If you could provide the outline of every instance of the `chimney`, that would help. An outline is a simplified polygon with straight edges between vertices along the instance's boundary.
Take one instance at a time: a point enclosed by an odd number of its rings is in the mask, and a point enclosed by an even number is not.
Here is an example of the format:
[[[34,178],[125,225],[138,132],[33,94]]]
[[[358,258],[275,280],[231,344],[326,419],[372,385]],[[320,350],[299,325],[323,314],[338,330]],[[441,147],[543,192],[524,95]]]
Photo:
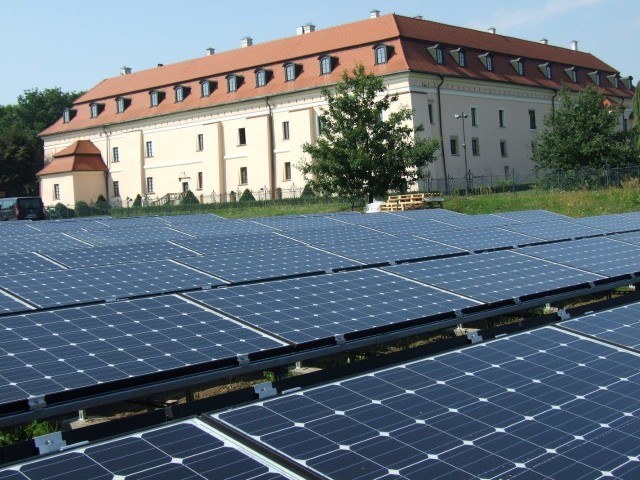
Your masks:
[[[548,45],[548,39],[544,38],[543,37],[540,41],[541,44]]]
[[[210,47],[206,49],[206,53],[208,57],[209,56],[214,55],[215,51],[215,49]]]
[[[370,18],[378,18],[380,15],[380,11],[375,9],[370,11]]]
[[[414,18],[417,19],[422,20],[423,18],[423,16],[421,15],[415,15]]]
[[[303,33],[306,34],[310,33],[315,31],[315,25],[311,24],[312,23],[308,23],[302,27],[303,29]]]
[[[496,29],[495,27],[491,27],[487,30],[492,34],[496,34]]]
[[[253,45],[253,40],[251,37],[247,36],[241,39],[241,48],[245,48]]]
[[[157,67],[162,67],[165,65],[163,63],[159,63],[158,62]]]
[[[570,46],[571,50],[577,51],[578,49],[578,42],[577,40],[573,40],[570,42]]]
[[[120,68],[120,75],[127,75],[131,74],[132,70],[131,67],[128,67],[124,66]]]

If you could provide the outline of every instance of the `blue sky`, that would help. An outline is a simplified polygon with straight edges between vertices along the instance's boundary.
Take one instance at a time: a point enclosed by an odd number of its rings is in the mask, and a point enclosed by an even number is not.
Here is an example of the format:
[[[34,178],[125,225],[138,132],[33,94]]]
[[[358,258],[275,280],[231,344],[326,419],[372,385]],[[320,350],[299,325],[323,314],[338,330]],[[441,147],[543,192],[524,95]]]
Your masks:
[[[620,71],[623,76],[632,75],[636,84],[640,77],[640,0],[531,0],[527,1],[463,0],[444,2],[412,0],[324,0],[318,3],[289,0],[257,1],[189,0],[182,2],[162,0],[111,0],[104,2],[92,0],[18,0],[5,7],[0,17],[0,105],[16,103],[17,97],[26,89],[59,87],[66,91],[88,90],[105,78],[118,75],[120,66],[126,65],[137,71],[152,67],[160,63],[168,64],[204,55],[206,47],[214,47],[218,52],[238,48],[242,37],[251,36],[256,43],[294,35],[297,26],[310,22],[319,29],[367,18],[371,9],[410,16],[421,15],[426,19],[483,30],[493,26],[499,33],[535,41],[546,37],[552,45],[568,47],[572,40],[578,40],[580,50],[590,52]]]

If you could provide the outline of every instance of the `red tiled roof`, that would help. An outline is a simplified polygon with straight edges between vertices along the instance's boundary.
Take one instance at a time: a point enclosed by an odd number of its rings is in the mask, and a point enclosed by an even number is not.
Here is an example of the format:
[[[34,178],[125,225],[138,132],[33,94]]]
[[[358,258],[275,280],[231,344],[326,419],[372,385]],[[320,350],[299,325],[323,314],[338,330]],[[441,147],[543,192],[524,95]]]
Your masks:
[[[42,132],[43,136],[195,109],[204,108],[310,88],[320,87],[337,82],[345,69],[349,70],[361,62],[378,75],[406,71],[412,71],[554,89],[558,89],[564,79],[572,89],[579,90],[588,82],[587,72],[598,70],[603,73],[602,91],[611,96],[630,97],[634,93],[620,84],[620,88],[613,88],[604,75],[617,73],[613,68],[588,53],[538,43],[394,14],[347,24],[164,66],[104,80],[75,102],[76,114],[70,122],[64,124],[62,119]],[[378,43],[385,43],[395,49],[387,64],[373,65],[374,54],[372,47]],[[318,57],[328,53],[338,58],[339,63],[330,75],[320,75]],[[294,61],[302,66],[302,73],[292,82],[285,82],[282,64],[287,61]],[[446,59],[445,65],[438,65],[425,49],[436,42],[444,46]],[[265,68],[273,71],[273,78],[265,87],[255,88],[255,68]],[[467,50],[468,67],[460,68],[446,52],[462,46]],[[235,92],[227,93],[225,76],[231,73],[244,76],[244,84]],[[210,97],[200,97],[200,79],[216,80],[217,84]],[[476,56],[488,52],[494,53],[495,72],[487,71]],[[175,102],[173,88],[176,84],[191,87],[191,92],[183,102]],[[526,63],[526,75],[519,76],[508,62],[515,57],[522,57]],[[166,98],[156,107],[150,107],[149,92],[152,88],[163,91]],[[546,61],[553,63],[554,79],[549,81],[536,66]],[[93,101],[104,103],[104,109],[97,118],[90,118],[89,106]],[[116,99],[119,95],[131,100],[125,112],[116,113]],[[578,83],[573,84],[562,70],[578,66]]]
[[[37,173],[37,176],[82,171],[107,171],[107,167],[102,160],[100,151],[90,140],[79,140],[54,155],[53,160]]]

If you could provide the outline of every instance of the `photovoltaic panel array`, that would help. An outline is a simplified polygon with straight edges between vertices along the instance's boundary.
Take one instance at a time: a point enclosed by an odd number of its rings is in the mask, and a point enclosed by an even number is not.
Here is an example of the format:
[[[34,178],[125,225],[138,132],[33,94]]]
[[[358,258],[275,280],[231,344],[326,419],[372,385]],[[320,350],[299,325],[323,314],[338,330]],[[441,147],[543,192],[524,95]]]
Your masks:
[[[501,248],[510,248],[540,242],[537,238],[502,229],[502,228],[495,227],[481,229],[452,231],[436,233],[430,233],[419,235],[424,238],[473,252],[478,252]]]
[[[640,272],[640,247],[638,247],[613,240],[609,237],[596,237],[566,242],[554,243],[522,248],[520,251],[529,255],[607,276],[628,275]]]
[[[393,212],[394,215],[414,220],[415,221],[421,221],[429,219],[444,221],[448,218],[458,218],[466,216],[468,215],[450,210],[436,208],[434,209],[412,210]]]
[[[175,296],[168,295],[152,298],[0,317],[0,404],[130,378],[137,382],[136,377],[210,362],[279,347],[282,343]]]
[[[375,270],[370,269],[271,282],[227,287],[222,289],[189,293],[188,297],[290,342],[297,344],[414,320],[435,316],[476,305],[475,302]]]
[[[389,234],[401,236],[404,235],[416,235],[437,233],[452,232],[464,229],[461,227],[457,227],[439,220],[421,219],[418,221],[399,221],[382,223],[370,226],[371,229]]]
[[[208,237],[222,235],[227,235],[252,234],[259,235],[276,231],[267,226],[248,221],[240,220],[227,220],[226,221],[199,223],[184,224],[173,226],[172,228],[195,237]]]
[[[178,240],[174,242],[189,249],[205,255],[270,249],[300,246],[300,242],[294,240],[272,232],[268,232],[256,235],[243,235],[239,234],[221,235],[183,240]]]
[[[338,226],[327,229],[306,229],[289,231],[282,233],[287,237],[295,239],[305,243],[317,245],[328,244],[334,244],[344,242],[361,241],[365,241],[369,240],[377,242],[378,239],[387,237],[389,235],[373,229],[351,224],[338,224]]]
[[[510,251],[493,252],[454,257],[400,265],[383,268],[391,272],[462,295],[486,302],[495,302],[541,294],[551,294],[554,290],[579,287],[585,283],[604,278],[599,275],[556,264]]]
[[[324,478],[337,479],[411,479],[534,478],[538,479],[637,478],[640,474],[640,439],[638,435],[640,403],[640,356],[547,327],[434,357],[264,401],[213,415],[217,420]]]
[[[27,252],[34,252],[42,250],[54,250],[79,248],[88,247],[87,243],[82,242],[63,234],[45,233],[32,235],[2,236],[2,248],[4,254]]]
[[[595,216],[575,219],[575,222],[586,226],[602,230],[608,233],[623,232],[638,230],[640,230],[640,212],[630,212],[628,213],[607,215]]]
[[[240,262],[236,253],[203,256],[181,259],[180,262],[234,283],[270,279],[316,273],[329,273],[335,270],[357,267],[362,265],[358,262],[305,246],[284,249],[264,250],[243,252]]]
[[[613,234],[608,237],[612,239],[640,246],[640,231],[632,232]]]
[[[63,267],[35,253],[25,252],[27,253],[0,255],[0,276],[6,276],[24,273],[39,272],[53,270],[61,270]]]
[[[574,220],[570,217],[545,210],[521,210],[523,211],[504,212],[495,214],[495,215],[520,222],[525,223],[536,223],[550,221],[556,221],[560,220],[565,221],[570,221]]]
[[[76,232],[69,234],[78,239],[95,246],[114,246],[138,243],[154,242],[189,239],[193,236],[162,226],[152,226],[154,227],[134,228],[129,229],[119,228],[113,228],[102,231],[80,232]]]
[[[514,232],[539,238],[542,240],[554,241],[574,239],[605,235],[604,231],[599,229],[577,223],[573,221],[551,220],[552,221],[533,223],[526,223],[519,225],[512,225],[504,226],[503,228]]]
[[[442,221],[456,227],[468,229],[472,229],[498,227],[512,225],[520,225],[519,221],[491,214],[482,214],[478,215],[468,215],[457,217],[451,217],[440,221]]]
[[[214,479],[219,480],[276,480],[292,478],[291,474],[252,452],[244,451],[207,425],[197,420],[188,420],[164,427],[146,430],[135,435],[124,436],[89,447],[79,448],[47,458],[18,465],[0,472],[0,480],[58,480],[62,478],[109,480],[116,478],[131,480],[155,479],[182,480]]]
[[[225,282],[170,261],[157,261],[133,264],[93,267],[0,277],[0,287],[40,308],[44,308],[120,299],[192,289],[221,285]]]
[[[559,323],[560,326],[577,332],[586,335],[632,349],[640,353],[640,337],[638,333],[640,326],[640,303],[636,302],[631,304],[568,320]]]
[[[348,242],[342,242],[338,241],[332,244],[324,244],[319,247],[323,249],[370,265],[383,264],[391,264],[408,260],[422,259],[468,253],[461,249],[428,240],[415,237],[393,237],[380,237],[369,241],[363,240]]]
[[[31,307],[24,304],[0,290],[0,314],[6,314],[16,312],[21,312],[31,310]]]
[[[75,268],[119,264],[136,263],[185,257],[197,255],[195,253],[166,241],[163,242],[138,243],[114,246],[92,247],[68,250],[43,251],[46,256],[70,268]]]
[[[341,225],[332,217],[328,217],[321,215],[311,215],[307,216],[280,216],[255,218],[250,221],[267,226],[271,228],[286,232],[294,230],[307,229],[312,229],[325,228],[330,229]]]

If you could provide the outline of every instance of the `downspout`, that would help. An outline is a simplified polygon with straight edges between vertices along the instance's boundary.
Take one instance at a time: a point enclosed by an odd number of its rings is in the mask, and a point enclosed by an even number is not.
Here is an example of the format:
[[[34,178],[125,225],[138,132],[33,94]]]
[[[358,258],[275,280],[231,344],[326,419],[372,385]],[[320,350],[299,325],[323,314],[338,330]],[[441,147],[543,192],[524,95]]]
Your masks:
[[[558,91],[557,89],[552,89],[554,93],[554,94],[551,99],[552,107],[552,111],[556,110],[555,109],[555,99],[557,95]]]
[[[443,165],[443,171],[445,183],[445,192],[449,192],[448,183],[448,178],[446,164],[445,152],[443,140],[442,114],[441,103],[441,98],[440,89],[445,80],[445,76],[443,74],[439,74],[441,80],[437,87],[438,112],[439,132]]]
[[[270,171],[269,186],[271,194],[271,198],[275,198],[275,184],[276,170],[275,147],[274,124],[273,111],[272,107],[269,103],[269,97],[265,97],[265,102],[269,110],[269,119],[268,123],[269,135],[269,155]]]
[[[110,132],[107,131],[108,123],[103,126],[103,131],[106,137],[106,149],[107,171],[105,172],[105,176],[106,198],[107,202],[110,203],[109,180],[108,176],[110,168]]]

